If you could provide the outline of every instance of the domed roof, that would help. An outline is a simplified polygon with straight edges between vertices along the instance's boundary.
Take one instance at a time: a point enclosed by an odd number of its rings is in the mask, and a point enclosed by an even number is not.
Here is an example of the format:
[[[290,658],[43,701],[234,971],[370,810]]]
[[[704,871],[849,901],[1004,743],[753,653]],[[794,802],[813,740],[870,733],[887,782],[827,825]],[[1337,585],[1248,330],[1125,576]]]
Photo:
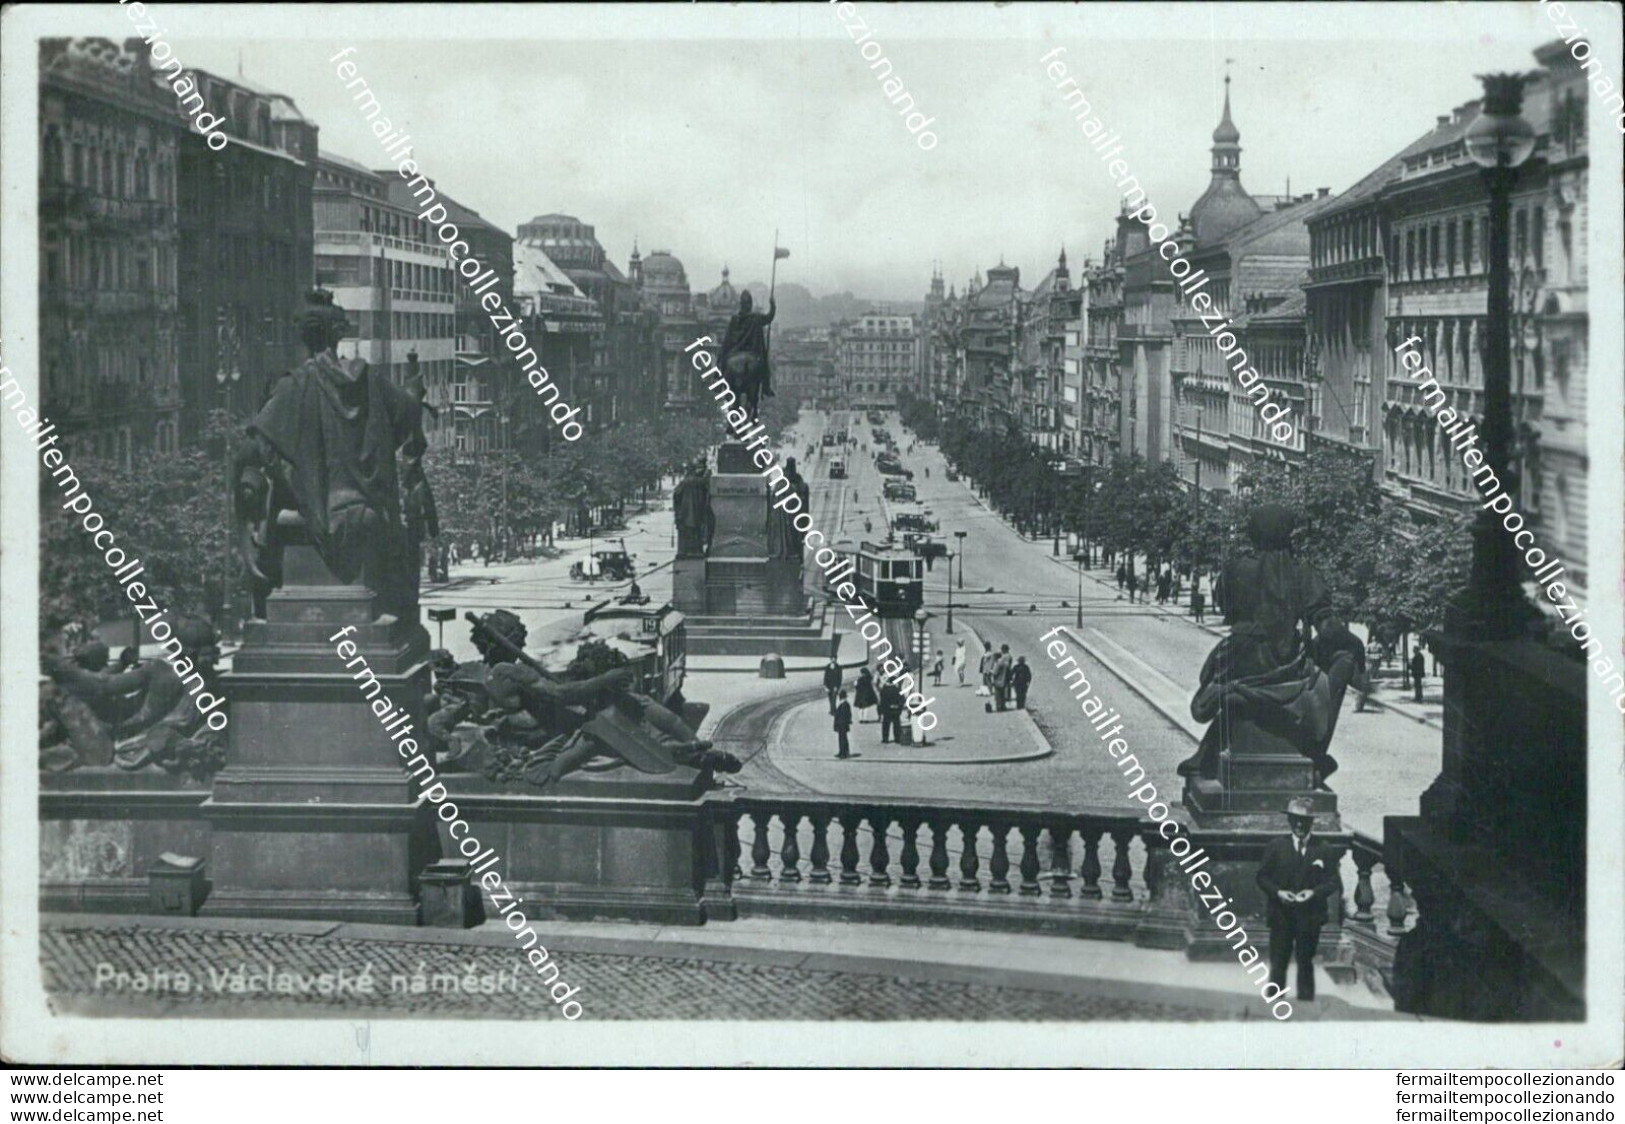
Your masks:
[[[1239,178],[1232,176],[1216,176],[1190,211],[1191,226],[1198,242],[1209,245],[1261,216],[1264,212],[1240,184]]]
[[[732,309],[738,305],[739,301],[738,293],[729,281],[729,269],[724,264],[721,283],[710,291],[707,297],[709,305],[714,309]]]
[[[679,289],[686,293],[689,287],[684,265],[668,251],[658,250],[651,253],[643,262],[643,269],[646,287],[650,288],[674,290]]]

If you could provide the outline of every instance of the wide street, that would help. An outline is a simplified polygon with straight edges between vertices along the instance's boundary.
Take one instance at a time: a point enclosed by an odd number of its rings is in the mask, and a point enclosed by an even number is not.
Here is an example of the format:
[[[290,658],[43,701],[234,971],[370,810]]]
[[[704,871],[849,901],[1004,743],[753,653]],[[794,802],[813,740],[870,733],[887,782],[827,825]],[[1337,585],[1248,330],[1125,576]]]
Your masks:
[[[1008,645],[1034,668],[1028,709],[1054,754],[1033,760],[1031,729],[1019,713],[984,714],[971,689],[945,685],[938,694],[963,694],[938,708],[944,722],[936,736],[951,738],[961,756],[1030,758],[986,764],[924,764],[907,758],[932,756],[922,750],[893,752],[884,761],[834,762],[822,702],[791,702],[816,685],[812,675],[794,672],[783,682],[758,681],[747,672],[693,675],[689,695],[715,704],[716,718],[743,702],[784,695],[783,705],[764,707],[761,757],[740,779],[758,788],[790,782],[800,789],[855,796],[930,796],[941,799],[1111,807],[1127,798],[1119,771],[1081,715],[1044,649],[1043,635],[1056,627],[1102,701],[1121,712],[1122,734],[1162,793],[1178,794],[1174,766],[1194,749],[1196,727],[1186,710],[1202,663],[1222,632],[1222,625],[1197,626],[1186,612],[1123,601],[1105,570],[1084,571],[1082,630],[1075,627],[1079,573],[1068,557],[1054,557],[1052,540],[1027,541],[985,506],[967,482],[948,483],[945,462],[937,449],[921,444],[907,454],[908,438],[894,417],[887,425],[902,444],[920,499],[934,513],[951,548],[956,530],[965,530],[965,555],[953,565],[955,636],[968,636],[972,673],[981,644]],[[1435,707],[1355,711],[1352,693],[1346,699],[1332,751],[1344,767],[1334,779],[1346,825],[1380,837],[1382,815],[1415,813],[1419,795],[1438,772],[1441,746]],[[481,611],[502,606],[517,611],[531,628],[533,649],[541,648],[594,601],[624,593],[625,583],[576,583],[567,576],[571,563],[587,556],[589,540],[568,539],[556,559],[454,567],[451,582],[425,591],[425,606]],[[804,457],[829,423],[827,415],[807,411],[777,451],[797,458],[811,486],[815,526],[831,539],[883,534],[885,511],[868,425],[860,415],[842,414],[860,446],[846,449],[847,480],[829,480],[833,448]],[[647,513],[630,518],[624,541],[637,560],[640,586],[658,602],[669,596],[673,536],[668,497],[660,496]],[[926,577],[926,607],[932,614],[927,648],[952,654],[954,637],[946,635],[949,570],[940,559]],[[446,630],[445,644],[461,658],[473,657],[466,624]],[[854,749],[879,742],[877,724],[855,726]],[[840,655],[849,666],[864,655],[859,637],[847,636]],[[845,611],[833,605],[830,618],[842,632],[854,631]],[[802,722],[778,720],[799,706],[818,710]],[[809,556],[809,588],[816,588],[820,574]],[[818,730],[815,745],[803,745],[807,728]]]

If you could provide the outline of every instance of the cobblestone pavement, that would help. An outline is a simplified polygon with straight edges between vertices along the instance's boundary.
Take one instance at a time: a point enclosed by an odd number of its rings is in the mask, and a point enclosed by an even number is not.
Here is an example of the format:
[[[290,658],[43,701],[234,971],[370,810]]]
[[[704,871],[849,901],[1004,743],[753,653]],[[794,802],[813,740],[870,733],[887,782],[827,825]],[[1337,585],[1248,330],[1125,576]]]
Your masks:
[[[54,1011],[77,1014],[239,1016],[357,1016],[531,1018],[561,1018],[541,981],[512,949],[454,943],[360,940],[302,934],[170,929],[112,923],[94,927],[41,928],[44,983]],[[1226,1018],[1212,1009],[1124,997],[1122,985],[1103,984],[1091,995],[1086,981],[1069,981],[1065,991],[975,982],[974,973],[919,967],[908,978],[872,965],[844,971],[749,962],[751,957],[561,952],[556,958],[587,1019],[802,1020],[1148,1020],[1193,1021]]]

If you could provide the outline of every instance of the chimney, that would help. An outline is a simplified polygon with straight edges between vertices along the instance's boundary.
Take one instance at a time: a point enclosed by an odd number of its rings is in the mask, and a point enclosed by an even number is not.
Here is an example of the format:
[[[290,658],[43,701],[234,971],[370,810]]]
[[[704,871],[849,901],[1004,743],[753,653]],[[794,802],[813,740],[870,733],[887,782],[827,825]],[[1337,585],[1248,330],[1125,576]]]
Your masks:
[[[1324,198],[1328,196],[1330,192],[1329,187],[1319,187],[1317,197]]]
[[[1436,120],[1436,128],[1441,128],[1452,124],[1452,116],[1448,114],[1445,115],[1439,115]]]

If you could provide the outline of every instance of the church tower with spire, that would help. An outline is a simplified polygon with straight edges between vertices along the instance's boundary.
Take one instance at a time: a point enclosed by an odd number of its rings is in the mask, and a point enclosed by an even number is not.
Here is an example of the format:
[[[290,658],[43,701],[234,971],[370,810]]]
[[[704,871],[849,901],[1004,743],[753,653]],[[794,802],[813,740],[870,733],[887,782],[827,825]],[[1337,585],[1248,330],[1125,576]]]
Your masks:
[[[1219,240],[1262,215],[1264,211],[1242,186],[1240,180],[1240,133],[1232,118],[1230,98],[1230,77],[1227,73],[1222,118],[1212,135],[1210,183],[1190,211],[1190,222],[1198,243],[1206,244]]]

